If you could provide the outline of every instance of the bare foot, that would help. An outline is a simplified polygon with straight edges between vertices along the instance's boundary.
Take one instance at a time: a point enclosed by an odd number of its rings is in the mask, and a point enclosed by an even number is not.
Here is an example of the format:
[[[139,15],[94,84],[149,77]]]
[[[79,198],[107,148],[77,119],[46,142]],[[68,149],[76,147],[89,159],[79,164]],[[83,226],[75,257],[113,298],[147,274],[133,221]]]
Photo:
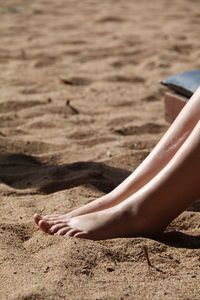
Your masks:
[[[63,215],[49,215],[43,216],[36,214],[34,215],[34,219],[37,225],[38,225],[41,220],[45,221],[60,222],[65,221],[73,217],[79,216],[99,211],[107,209],[112,207],[123,201],[125,199],[125,195],[123,196],[120,195],[116,196],[110,193],[87,204],[82,206],[82,207],[75,209]]]
[[[60,216],[60,220],[42,220],[38,222],[39,227],[45,232],[54,235],[58,235],[75,237],[91,239],[95,240],[121,237],[136,236],[143,234],[143,226],[142,222],[143,218],[139,217],[136,211],[125,208],[124,209],[120,206],[114,206],[114,207],[104,210],[93,213],[75,217],[69,219],[62,216]]]

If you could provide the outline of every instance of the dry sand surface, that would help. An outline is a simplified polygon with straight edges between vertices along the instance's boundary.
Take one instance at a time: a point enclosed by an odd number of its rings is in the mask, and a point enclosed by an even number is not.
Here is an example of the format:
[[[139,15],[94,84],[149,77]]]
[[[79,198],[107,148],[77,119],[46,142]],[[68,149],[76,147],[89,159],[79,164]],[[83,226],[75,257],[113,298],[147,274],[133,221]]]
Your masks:
[[[1,299],[33,300],[38,299],[171,299],[199,299],[200,256],[199,217],[200,205],[198,201],[171,224],[167,233],[158,240],[140,238],[118,239],[103,241],[95,241],[49,236],[40,231],[34,223],[32,217],[35,212],[46,214],[63,213],[86,203],[111,190],[127,176],[148,154],[170,125],[164,121],[162,101],[165,89],[159,85],[159,80],[175,73],[200,68],[200,41],[199,37],[200,15],[200,0],[142,0],[138,1],[110,0],[64,0],[49,1],[1,0],[0,9],[0,155],[0,193],[1,199],[0,240],[0,263],[1,267],[0,294]],[[149,267],[144,252],[146,244],[153,267]]]

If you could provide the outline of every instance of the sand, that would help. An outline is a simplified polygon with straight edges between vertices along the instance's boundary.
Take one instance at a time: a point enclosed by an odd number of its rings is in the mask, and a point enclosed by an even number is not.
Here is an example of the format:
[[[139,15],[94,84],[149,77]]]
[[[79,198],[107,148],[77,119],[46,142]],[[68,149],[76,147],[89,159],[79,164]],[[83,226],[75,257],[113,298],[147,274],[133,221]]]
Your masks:
[[[86,1],[70,0],[42,1],[12,0],[1,1],[0,16],[0,34],[1,38],[0,53],[0,189],[1,204],[0,233],[0,263],[1,267],[0,298],[25,300],[44,299],[171,299],[199,299],[200,256],[199,217],[200,205],[198,201],[169,225],[168,231],[157,240],[142,238],[116,239],[104,241],[95,241],[49,236],[40,231],[34,223],[32,217],[35,212],[46,214],[63,213],[88,202],[111,190],[130,174],[148,154],[170,125],[164,121],[163,98],[167,89],[158,84],[161,79],[176,73],[200,68],[200,41],[199,37],[200,15],[200,3],[196,0],[156,1],[90,0]],[[148,265],[143,246],[147,247],[152,267]]]

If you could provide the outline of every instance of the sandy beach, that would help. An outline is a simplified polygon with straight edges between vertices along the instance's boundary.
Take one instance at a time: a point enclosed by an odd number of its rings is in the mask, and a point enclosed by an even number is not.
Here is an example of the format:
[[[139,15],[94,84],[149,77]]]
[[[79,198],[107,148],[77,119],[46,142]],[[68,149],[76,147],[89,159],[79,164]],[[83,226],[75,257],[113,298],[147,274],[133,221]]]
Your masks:
[[[200,41],[199,37],[200,15],[200,2],[196,0],[142,0],[138,1],[108,0],[58,0],[54,1],[46,0],[31,1],[25,0],[0,1],[0,66],[0,196],[1,200],[0,227],[0,300],[22,300],[93,299],[97,300],[122,299],[188,300],[200,298],[200,259],[200,201],[197,201],[170,224],[165,233],[157,239],[137,238],[126,238],[98,241],[50,236],[38,229],[33,220],[34,213],[49,214],[62,214],[89,202],[110,191],[126,178],[147,156],[171,124],[164,120],[163,98],[167,89],[159,84],[160,80],[173,74],[200,68]],[[148,265],[144,249],[148,249],[149,258],[152,266]]]

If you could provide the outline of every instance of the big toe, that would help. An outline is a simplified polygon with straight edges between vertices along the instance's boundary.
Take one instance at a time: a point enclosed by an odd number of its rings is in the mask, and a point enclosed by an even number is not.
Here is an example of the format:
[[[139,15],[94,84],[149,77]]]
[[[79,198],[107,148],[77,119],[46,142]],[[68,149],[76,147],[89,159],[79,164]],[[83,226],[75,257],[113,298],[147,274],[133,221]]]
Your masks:
[[[38,225],[42,231],[46,232],[44,233],[48,233],[53,234],[49,231],[51,227],[56,223],[54,222],[42,220],[40,220],[38,224]]]
[[[34,220],[37,225],[39,225],[39,221],[43,219],[42,218],[40,215],[36,214],[34,214]]]

